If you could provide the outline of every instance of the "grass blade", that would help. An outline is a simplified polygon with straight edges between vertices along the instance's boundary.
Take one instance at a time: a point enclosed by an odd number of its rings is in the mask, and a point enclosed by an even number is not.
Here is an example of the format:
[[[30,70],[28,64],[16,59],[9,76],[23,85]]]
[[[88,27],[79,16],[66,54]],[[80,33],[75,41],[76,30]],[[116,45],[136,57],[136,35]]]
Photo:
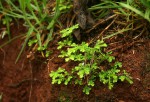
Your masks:
[[[145,14],[143,12],[133,7],[128,4],[122,3],[120,2],[119,4],[123,7],[132,11],[144,18],[150,22],[150,18],[147,18],[147,12],[145,17]]]
[[[131,30],[131,28],[127,29],[124,29],[120,30],[117,32],[109,35],[105,37],[103,37],[103,39],[107,39],[117,35],[124,32]]]
[[[34,28],[30,28],[28,32],[27,31],[27,35],[23,45],[20,52],[19,53],[16,59],[15,63],[17,63],[22,53],[23,52],[26,45],[30,37],[33,32]]]

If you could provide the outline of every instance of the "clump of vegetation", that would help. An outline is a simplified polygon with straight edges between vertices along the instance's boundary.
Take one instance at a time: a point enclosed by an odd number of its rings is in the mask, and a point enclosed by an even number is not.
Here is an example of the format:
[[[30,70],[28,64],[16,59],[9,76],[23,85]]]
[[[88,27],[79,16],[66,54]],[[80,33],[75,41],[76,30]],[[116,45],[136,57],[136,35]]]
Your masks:
[[[62,51],[59,57],[64,58],[66,62],[74,61],[79,64],[77,66],[73,67],[68,71],[64,68],[59,67],[57,71],[53,71],[49,74],[52,79],[52,84],[62,84],[62,83],[66,85],[70,84],[74,84],[83,85],[83,93],[89,94],[91,89],[95,86],[95,81],[98,80],[104,84],[107,84],[109,89],[112,89],[115,83],[119,81],[127,81],[131,84],[133,83],[131,79],[133,79],[129,75],[125,70],[121,69],[123,63],[116,61],[115,57],[110,54],[113,52],[106,52],[105,49],[109,46],[103,40],[108,39],[120,34],[124,37],[124,32],[131,31],[127,38],[131,38],[135,42],[142,34],[147,33],[149,34],[148,29],[146,24],[141,24],[141,20],[145,19],[143,20],[150,22],[150,0],[126,0],[118,2],[115,0],[100,0],[96,2],[98,4],[93,5],[88,9],[91,13],[94,18],[99,21],[90,29],[85,29],[80,31],[89,30],[84,32],[91,33],[94,29],[98,29],[100,32],[100,34],[93,38],[90,43],[82,42],[79,44],[73,42],[72,34],[74,30],[79,28],[78,24],[74,25],[76,18],[77,12],[69,21],[68,19],[69,24],[63,25],[59,19],[61,15],[67,12],[73,7],[72,0],[56,0],[56,1],[52,9],[49,0],[0,0],[0,19],[2,24],[7,27],[1,32],[0,37],[3,39],[8,33],[9,42],[14,39],[11,40],[10,23],[15,20],[17,21],[22,20],[24,24],[23,24],[27,29],[25,36],[25,40],[21,50],[17,58],[16,62],[17,62],[26,45],[28,44],[32,51],[37,52],[35,51],[44,52],[43,56],[48,57],[52,52],[47,50],[49,42],[53,40],[54,33],[60,30],[64,26],[73,25],[72,27],[64,29],[60,32],[62,40],[58,43],[58,49]],[[59,30],[55,31],[56,25],[56,23]],[[87,19],[92,21],[88,16]],[[84,9],[81,13],[84,13]],[[78,17],[82,17],[82,14],[81,15]],[[80,0],[77,0],[78,3]],[[82,5],[78,5],[77,7]],[[138,30],[138,32],[134,33]],[[4,44],[5,45],[9,43]]]
[[[111,52],[105,52],[104,50],[107,46],[107,44],[102,40],[97,40],[94,46],[89,46],[89,44],[85,42],[80,43],[82,44],[77,44],[72,41],[72,39],[71,35],[73,31],[73,30],[78,28],[78,24],[59,32],[62,34],[62,38],[66,38],[66,40],[61,41],[57,44],[59,44],[58,49],[61,49],[66,47],[66,50],[62,50],[60,55],[58,56],[66,59],[64,60],[67,62],[71,61],[78,62],[79,64],[73,68],[71,68],[70,72],[66,71],[65,68],[63,68],[59,67],[57,71],[52,71],[50,74],[51,79],[52,77],[52,84],[59,84],[63,83],[66,85],[70,84],[68,83],[82,85],[84,86],[83,91],[84,93],[88,94],[91,92],[90,91],[95,84],[96,79],[98,78],[100,82],[101,82],[104,84],[108,84],[109,89],[112,89],[114,85],[114,83],[118,82],[119,80],[123,81],[127,80],[131,85],[132,83],[132,81],[130,77],[126,71],[124,69],[122,74],[120,69],[122,66],[121,62],[119,62],[115,61],[115,57],[111,56]],[[103,68],[105,67],[101,65],[104,63],[107,65],[107,68]]]
[[[26,26],[28,30],[26,34],[25,41],[21,50],[16,60],[16,62],[18,61],[20,56],[24,49],[28,42],[28,44],[31,48],[32,46],[32,51],[37,52],[35,51],[39,51],[41,52],[47,49],[49,42],[52,41],[53,37],[54,27],[57,22],[59,22],[58,20],[59,16],[63,13],[66,13],[72,7],[71,2],[70,0],[56,0],[56,5],[54,9],[50,12],[49,1],[50,0],[44,0],[40,1],[36,0],[23,0],[25,1],[19,0],[8,0],[4,1],[0,0],[0,13],[2,13],[3,24],[6,24],[7,28],[7,32],[6,30],[3,34],[4,37],[4,34],[8,34],[11,39],[9,27],[12,20],[13,19],[17,19],[17,20],[21,19],[24,20],[24,26]],[[7,6],[9,7],[4,7]],[[46,54],[45,55],[46,57]]]

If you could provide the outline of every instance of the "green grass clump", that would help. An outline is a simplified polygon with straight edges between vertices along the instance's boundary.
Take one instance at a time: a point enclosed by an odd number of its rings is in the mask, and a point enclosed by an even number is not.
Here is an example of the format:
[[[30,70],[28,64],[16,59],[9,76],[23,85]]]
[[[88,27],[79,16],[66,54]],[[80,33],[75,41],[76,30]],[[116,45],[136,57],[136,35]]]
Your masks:
[[[0,13],[4,14],[3,15],[3,22],[4,20],[7,27],[7,32],[9,35],[9,39],[10,37],[10,32],[9,28],[10,24],[10,20],[14,19],[18,21],[18,20],[22,19],[24,22],[24,26],[29,29],[28,30],[26,34],[24,43],[22,48],[16,60],[16,62],[18,61],[20,56],[28,42],[28,45],[34,48],[34,51],[41,51],[46,50],[50,41],[52,41],[53,37],[52,37],[54,29],[55,24],[60,21],[58,21],[59,16],[63,13],[66,13],[72,7],[71,2],[72,1],[66,0],[56,0],[56,4],[54,9],[50,11],[49,4],[50,3],[49,0],[40,0],[42,1],[34,0],[5,0],[7,1],[0,0]],[[53,3],[55,3],[54,1]]]
[[[127,0],[127,2],[120,2],[119,5],[121,5],[123,7],[132,11],[136,14],[137,14],[145,19],[150,22],[150,1],[148,0],[141,0],[137,1],[131,0]]]

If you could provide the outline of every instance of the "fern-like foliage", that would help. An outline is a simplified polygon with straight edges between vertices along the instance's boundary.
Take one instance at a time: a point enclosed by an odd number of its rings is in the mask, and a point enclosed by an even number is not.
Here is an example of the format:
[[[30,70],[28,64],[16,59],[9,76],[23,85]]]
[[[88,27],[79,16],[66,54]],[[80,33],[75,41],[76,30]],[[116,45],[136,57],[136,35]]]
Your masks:
[[[121,73],[120,69],[122,66],[121,62],[119,62],[115,61],[115,57],[111,56],[111,52],[104,52],[104,50],[107,46],[107,44],[102,40],[97,40],[97,41],[94,46],[89,46],[89,44],[85,42],[80,43],[82,44],[77,44],[73,42],[70,38],[73,31],[73,30],[78,28],[78,25],[75,25],[75,26],[68,28],[60,32],[62,34],[62,38],[66,38],[67,39],[58,43],[59,44],[58,49],[63,49],[61,48],[67,47],[66,50],[62,50],[60,55],[58,56],[64,58],[66,62],[71,61],[78,62],[79,64],[71,69],[70,73],[66,71],[65,68],[60,68],[56,71],[52,71],[50,74],[50,76],[52,79],[52,84],[59,84],[64,83],[65,85],[72,84],[84,85],[83,92],[88,95],[90,92],[90,91],[95,84],[96,79],[99,78],[99,81],[103,83],[103,84],[107,84],[109,89],[112,89],[115,83],[119,80],[123,81],[126,80],[130,83],[132,83],[132,81],[128,74],[125,70],[124,73]],[[103,64],[107,65],[107,68],[103,68],[102,65]],[[119,74],[120,72],[120,76]]]

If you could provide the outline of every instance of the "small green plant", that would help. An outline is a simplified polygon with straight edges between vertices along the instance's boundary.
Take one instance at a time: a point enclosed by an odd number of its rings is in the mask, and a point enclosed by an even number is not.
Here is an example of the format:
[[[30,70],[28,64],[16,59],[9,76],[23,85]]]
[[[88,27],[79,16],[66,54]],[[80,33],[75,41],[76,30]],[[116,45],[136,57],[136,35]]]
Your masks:
[[[97,41],[93,46],[89,46],[89,44],[85,42],[80,43],[82,44],[77,44],[72,41],[72,39],[71,35],[74,29],[77,29],[79,25],[78,24],[59,32],[62,34],[62,38],[67,38],[64,40],[59,42],[58,45],[59,43],[58,49],[66,48],[66,50],[62,50],[60,55],[58,56],[66,59],[64,60],[67,62],[71,61],[78,62],[79,64],[71,69],[69,72],[64,69],[66,68],[63,68],[59,67],[57,71],[52,71],[50,74],[51,79],[52,77],[52,84],[59,84],[64,83],[65,85],[72,84],[76,84],[84,86],[83,91],[84,93],[88,95],[90,92],[90,91],[95,84],[96,79],[97,79],[104,84],[108,84],[109,89],[112,89],[115,83],[119,81],[123,81],[127,80],[131,85],[132,83],[132,81],[130,77],[126,71],[123,71],[123,74],[119,68],[123,67],[122,66],[121,62],[119,62],[115,61],[115,57],[111,56],[111,52],[104,52],[104,50],[107,46],[108,45],[101,40],[97,40]]]

